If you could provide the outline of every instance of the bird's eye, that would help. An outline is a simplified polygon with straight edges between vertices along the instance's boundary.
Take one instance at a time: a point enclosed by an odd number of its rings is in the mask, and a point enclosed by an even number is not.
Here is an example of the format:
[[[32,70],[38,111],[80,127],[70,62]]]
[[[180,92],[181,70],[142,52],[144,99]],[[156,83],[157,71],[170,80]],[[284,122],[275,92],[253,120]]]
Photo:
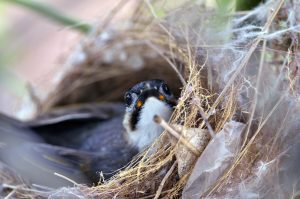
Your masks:
[[[132,97],[130,93],[126,93],[128,94],[125,94],[125,102],[127,106],[130,106],[132,102]]]
[[[168,95],[171,95],[170,89],[168,87],[165,83],[163,85],[162,83],[162,88],[164,93]]]

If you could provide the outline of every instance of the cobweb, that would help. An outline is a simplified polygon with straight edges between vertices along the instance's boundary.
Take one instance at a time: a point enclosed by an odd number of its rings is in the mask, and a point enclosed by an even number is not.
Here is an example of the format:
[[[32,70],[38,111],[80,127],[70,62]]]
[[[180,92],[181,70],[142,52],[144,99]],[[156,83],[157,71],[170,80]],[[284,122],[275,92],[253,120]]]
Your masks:
[[[214,107],[221,109],[225,106],[230,90],[235,88],[236,94],[236,108],[233,119],[247,124],[240,151],[229,166],[215,183],[200,197],[223,198],[285,198],[292,197],[300,189],[299,154],[300,139],[299,134],[300,127],[299,118],[299,82],[298,73],[299,55],[298,44],[300,27],[299,22],[300,16],[297,12],[300,8],[300,2],[294,1],[269,1],[246,13],[218,14],[201,10],[201,7],[187,7],[171,14],[168,18],[169,30],[181,42],[179,46],[184,50],[189,51],[189,58],[199,62],[189,61],[191,73],[194,67],[201,71],[199,75],[191,74],[188,82],[194,91],[199,84],[193,84],[193,79],[200,78],[201,74],[206,77],[207,88],[219,95],[215,102],[219,105],[209,107],[207,111],[209,117]],[[192,198],[187,189],[184,193],[185,198]],[[198,93],[189,93],[192,98],[199,97]],[[182,93],[188,93],[187,89]],[[186,48],[182,46],[188,44]]]

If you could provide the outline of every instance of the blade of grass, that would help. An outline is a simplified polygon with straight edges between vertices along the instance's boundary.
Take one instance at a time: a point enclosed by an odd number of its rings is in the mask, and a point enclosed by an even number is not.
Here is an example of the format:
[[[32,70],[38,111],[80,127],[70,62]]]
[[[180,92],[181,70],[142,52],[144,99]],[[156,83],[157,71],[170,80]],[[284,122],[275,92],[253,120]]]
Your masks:
[[[4,0],[7,2],[16,4],[27,8],[54,21],[65,26],[67,26],[79,31],[83,33],[89,33],[91,29],[91,25],[83,22],[80,20],[74,18],[74,17],[67,15],[60,11],[59,11],[52,7],[43,3],[37,1],[31,0]]]

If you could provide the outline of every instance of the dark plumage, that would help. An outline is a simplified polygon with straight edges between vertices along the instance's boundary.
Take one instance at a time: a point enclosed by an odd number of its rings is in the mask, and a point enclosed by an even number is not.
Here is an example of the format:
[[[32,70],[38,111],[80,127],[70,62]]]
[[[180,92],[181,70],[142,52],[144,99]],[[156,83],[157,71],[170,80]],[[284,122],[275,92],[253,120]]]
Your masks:
[[[55,187],[59,187],[70,183],[54,175],[55,172],[62,174],[79,183],[97,183],[100,178],[98,172],[102,171],[106,178],[110,177],[117,170],[125,166],[130,162],[132,158],[139,151],[129,145],[124,137],[122,122],[124,111],[124,106],[120,104],[103,103],[105,104],[95,104],[55,111],[39,117],[32,121],[25,123],[18,121],[1,114],[0,117],[0,139],[4,146],[0,151],[0,160],[11,166],[20,173],[24,177],[33,183]]]
[[[0,114],[0,160],[10,166],[32,183],[53,187],[59,187],[69,185],[69,182],[54,175],[55,172],[67,177],[79,183],[98,183],[100,176],[97,172],[102,172],[105,178],[111,177],[117,170],[122,168],[128,164],[137,153],[157,138],[163,130],[158,124],[153,122],[153,114],[162,114],[166,120],[169,118],[172,112],[172,106],[175,105],[174,96],[169,90],[166,84],[161,80],[149,80],[138,84],[126,92],[125,97],[126,106],[118,103],[112,103],[92,104],[53,110],[51,113],[44,114],[29,122],[21,122]],[[142,113],[143,119],[139,118],[139,114],[142,109]],[[139,128],[135,129],[136,124]]]

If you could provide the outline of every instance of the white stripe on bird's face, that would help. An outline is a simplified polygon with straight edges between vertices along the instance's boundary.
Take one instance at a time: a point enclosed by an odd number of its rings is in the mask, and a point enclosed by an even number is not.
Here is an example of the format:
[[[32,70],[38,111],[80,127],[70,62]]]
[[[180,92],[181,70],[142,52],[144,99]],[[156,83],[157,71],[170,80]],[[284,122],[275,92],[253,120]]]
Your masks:
[[[135,129],[131,130],[129,126],[130,117],[131,117],[130,113],[126,113],[124,119],[123,124],[127,132],[127,138],[130,144],[131,144],[139,149],[139,151],[143,150],[146,147],[153,143],[157,137],[159,137],[163,130],[161,126],[153,121],[153,116],[158,115],[168,121],[172,113],[172,109],[169,105],[155,97],[149,97],[145,102],[141,110],[137,124]]]

